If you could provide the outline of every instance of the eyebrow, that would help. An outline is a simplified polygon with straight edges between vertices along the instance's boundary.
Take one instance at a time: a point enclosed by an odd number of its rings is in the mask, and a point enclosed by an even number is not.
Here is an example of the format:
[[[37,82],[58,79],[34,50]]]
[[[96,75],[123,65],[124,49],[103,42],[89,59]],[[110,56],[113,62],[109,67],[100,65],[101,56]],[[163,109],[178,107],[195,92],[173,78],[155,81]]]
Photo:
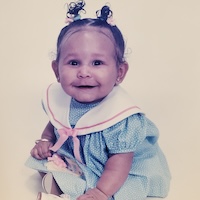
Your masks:
[[[92,55],[91,53],[92,57],[104,57],[108,55],[105,53],[92,53]],[[72,52],[65,54],[64,58],[71,57],[76,57],[79,55],[76,53],[72,53],[74,52],[70,53]]]

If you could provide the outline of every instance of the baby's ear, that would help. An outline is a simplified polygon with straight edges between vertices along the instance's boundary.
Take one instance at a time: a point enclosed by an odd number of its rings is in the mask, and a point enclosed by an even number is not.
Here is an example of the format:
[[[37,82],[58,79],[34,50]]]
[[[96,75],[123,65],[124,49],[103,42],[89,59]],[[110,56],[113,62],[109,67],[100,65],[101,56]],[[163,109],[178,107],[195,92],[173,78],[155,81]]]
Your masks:
[[[52,68],[54,72],[58,82],[60,82],[59,72],[58,68],[58,64],[57,61],[53,60],[55,61],[52,61]]]
[[[120,84],[124,79],[129,68],[129,66],[127,62],[125,62],[121,63],[118,67],[118,74],[116,82],[116,85]]]

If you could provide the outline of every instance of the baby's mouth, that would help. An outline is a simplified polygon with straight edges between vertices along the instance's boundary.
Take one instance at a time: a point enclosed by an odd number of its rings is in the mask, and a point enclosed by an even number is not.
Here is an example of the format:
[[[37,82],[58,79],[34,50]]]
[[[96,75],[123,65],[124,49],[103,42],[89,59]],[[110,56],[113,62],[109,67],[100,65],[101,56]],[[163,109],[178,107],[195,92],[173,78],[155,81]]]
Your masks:
[[[79,85],[81,86],[77,86],[77,88],[82,89],[91,89],[95,87],[96,86],[86,85]]]

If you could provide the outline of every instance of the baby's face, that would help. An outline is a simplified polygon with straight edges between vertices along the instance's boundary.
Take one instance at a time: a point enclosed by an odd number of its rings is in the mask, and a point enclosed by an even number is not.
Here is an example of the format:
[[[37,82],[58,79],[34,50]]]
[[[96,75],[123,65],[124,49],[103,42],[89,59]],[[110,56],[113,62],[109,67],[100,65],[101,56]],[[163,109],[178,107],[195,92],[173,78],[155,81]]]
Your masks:
[[[66,93],[80,102],[93,102],[101,99],[108,95],[116,84],[121,72],[121,67],[116,65],[116,54],[114,42],[113,42],[111,37],[105,33],[94,28],[88,28],[90,29],[85,29],[74,32],[65,37],[61,45],[60,57],[58,65],[54,63],[53,68],[56,73],[63,88]]]

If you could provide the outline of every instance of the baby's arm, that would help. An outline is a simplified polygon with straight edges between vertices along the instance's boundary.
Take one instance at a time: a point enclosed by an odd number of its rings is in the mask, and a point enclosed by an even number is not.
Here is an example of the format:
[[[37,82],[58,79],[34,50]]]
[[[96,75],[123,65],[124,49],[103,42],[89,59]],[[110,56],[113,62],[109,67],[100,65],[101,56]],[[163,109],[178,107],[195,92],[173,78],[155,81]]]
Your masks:
[[[38,142],[33,148],[31,151],[31,155],[35,158],[40,160],[51,156],[52,154],[49,148],[52,147],[56,139],[54,132],[54,128],[52,124],[49,122],[45,128],[42,134],[41,139],[45,139],[49,141],[38,141]]]
[[[131,168],[133,157],[133,153],[131,152],[129,153],[113,154],[108,160],[105,166],[104,173],[103,171],[102,175],[97,183],[96,188],[87,191],[84,195],[80,196],[77,200],[84,200],[88,199],[93,196],[95,200],[106,200],[110,197],[117,192],[127,179],[129,172]]]
[[[132,165],[133,158],[133,154],[131,151],[130,153],[126,153],[116,154],[112,155],[108,160],[105,166],[105,168],[103,173],[97,184],[97,188],[108,196],[111,196],[119,190],[122,185],[123,185],[127,178]]]

